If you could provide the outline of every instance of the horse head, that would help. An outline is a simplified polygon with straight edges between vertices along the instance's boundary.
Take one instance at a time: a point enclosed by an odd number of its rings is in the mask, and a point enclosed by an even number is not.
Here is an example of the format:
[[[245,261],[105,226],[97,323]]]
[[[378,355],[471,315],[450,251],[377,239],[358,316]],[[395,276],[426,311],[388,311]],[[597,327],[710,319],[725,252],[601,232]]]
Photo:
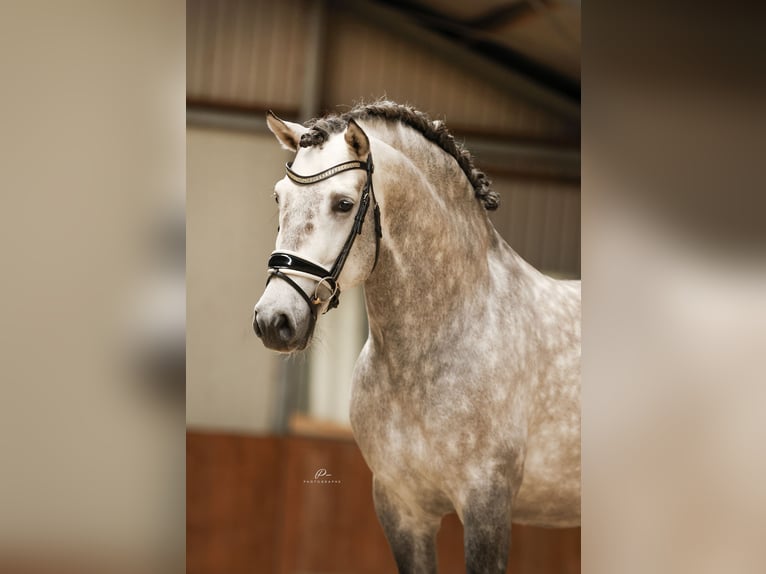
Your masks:
[[[342,131],[331,134],[319,127],[310,129],[298,124],[281,120],[271,113],[267,117],[268,126],[283,148],[297,153],[293,161],[287,164],[285,177],[275,184],[274,197],[279,209],[279,225],[275,249],[269,260],[269,280],[263,294],[254,309],[253,326],[256,333],[267,347],[280,352],[291,352],[305,349],[310,342],[319,316],[338,305],[340,291],[362,283],[375,266],[380,234],[379,214],[372,187],[373,166],[369,139],[362,128],[352,119]]]

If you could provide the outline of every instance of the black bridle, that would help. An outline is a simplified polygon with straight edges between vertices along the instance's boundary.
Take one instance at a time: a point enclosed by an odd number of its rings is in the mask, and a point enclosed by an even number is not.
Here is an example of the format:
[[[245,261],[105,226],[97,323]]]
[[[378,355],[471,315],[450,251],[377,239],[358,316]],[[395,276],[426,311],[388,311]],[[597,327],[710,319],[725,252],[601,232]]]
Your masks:
[[[357,236],[361,234],[364,221],[371,202],[374,204],[373,210],[376,242],[373,271],[378,261],[380,239],[382,235],[379,207],[375,198],[372,181],[372,175],[374,168],[371,152],[366,161],[353,160],[341,163],[314,175],[302,176],[291,170],[292,162],[286,164],[286,174],[295,184],[308,185],[327,179],[345,171],[359,169],[366,170],[366,181],[362,190],[359,207],[355,216],[353,226],[340,253],[329,271],[319,265],[292,252],[282,251],[273,252],[268,261],[269,276],[267,283],[274,277],[282,279],[295,289],[307,303],[313,317],[316,318],[317,311],[326,301],[328,304],[326,312],[338,306],[340,293],[338,279]],[[302,276],[317,281],[313,295],[309,296],[289,275]],[[326,287],[331,293],[329,298],[322,299],[318,293],[320,286]]]

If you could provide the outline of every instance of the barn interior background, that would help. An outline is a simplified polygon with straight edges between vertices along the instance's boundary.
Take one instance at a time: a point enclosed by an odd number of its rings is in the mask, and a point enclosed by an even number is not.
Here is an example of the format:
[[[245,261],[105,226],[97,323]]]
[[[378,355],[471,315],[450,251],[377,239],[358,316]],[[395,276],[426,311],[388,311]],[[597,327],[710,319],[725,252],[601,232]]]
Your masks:
[[[252,332],[251,313],[265,283],[265,262],[274,245],[277,212],[270,193],[289,158],[266,128],[264,116],[269,108],[283,118],[301,122],[329,111],[341,111],[357,102],[382,97],[409,104],[445,120],[452,132],[465,143],[501,194],[501,208],[491,218],[514,249],[543,272],[563,277],[580,277],[580,4],[565,0],[435,0],[378,2],[370,0],[187,0],[187,573],[379,573],[396,571],[372,507],[369,473],[349,432],[348,414],[351,368],[367,334],[361,289],[344,294],[344,305],[320,321],[313,349],[289,360],[266,350]],[[515,526],[509,573],[580,572],[580,529],[547,530]],[[442,572],[463,572],[461,526],[455,516],[448,516],[438,537]],[[321,467],[341,483],[307,484]]]

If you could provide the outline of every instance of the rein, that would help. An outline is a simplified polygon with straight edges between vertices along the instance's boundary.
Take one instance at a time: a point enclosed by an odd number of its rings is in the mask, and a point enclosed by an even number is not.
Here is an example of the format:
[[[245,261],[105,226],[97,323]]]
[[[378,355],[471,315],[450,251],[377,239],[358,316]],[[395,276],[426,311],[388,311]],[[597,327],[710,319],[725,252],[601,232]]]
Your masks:
[[[295,173],[291,168],[292,162],[286,163],[286,173],[288,178],[298,185],[309,185],[332,177],[345,171],[359,169],[366,171],[366,181],[362,190],[359,207],[355,216],[353,226],[339,254],[330,270],[291,251],[273,251],[268,261],[268,284],[272,278],[277,277],[285,281],[299,293],[309,306],[312,316],[316,317],[319,308],[327,301],[328,305],[325,313],[339,305],[340,288],[338,280],[356,238],[361,232],[371,201],[374,205],[373,209],[376,243],[373,271],[378,261],[380,239],[382,235],[379,207],[375,198],[372,181],[374,168],[371,152],[365,162],[357,160],[340,163],[316,174],[305,176]],[[308,295],[289,275],[309,278],[317,282],[312,296]],[[331,292],[329,298],[323,299],[319,296],[319,290],[322,285]]]

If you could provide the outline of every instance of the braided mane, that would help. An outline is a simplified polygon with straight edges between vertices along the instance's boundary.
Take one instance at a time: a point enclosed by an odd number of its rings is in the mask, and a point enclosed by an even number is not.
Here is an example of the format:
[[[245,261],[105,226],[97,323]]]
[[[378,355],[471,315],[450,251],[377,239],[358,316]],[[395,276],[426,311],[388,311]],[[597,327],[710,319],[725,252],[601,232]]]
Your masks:
[[[410,106],[398,104],[390,101],[380,101],[370,104],[359,104],[347,112],[340,115],[329,115],[323,118],[317,118],[310,120],[305,124],[310,130],[301,136],[300,147],[310,147],[323,144],[331,134],[338,133],[345,129],[350,119],[358,120],[379,119],[390,121],[397,121],[415,130],[428,140],[436,144],[455,159],[474,188],[476,198],[480,200],[486,210],[496,210],[499,204],[499,194],[490,189],[491,182],[484,173],[476,168],[471,153],[456,141],[443,122],[437,120],[433,121],[424,113]]]

